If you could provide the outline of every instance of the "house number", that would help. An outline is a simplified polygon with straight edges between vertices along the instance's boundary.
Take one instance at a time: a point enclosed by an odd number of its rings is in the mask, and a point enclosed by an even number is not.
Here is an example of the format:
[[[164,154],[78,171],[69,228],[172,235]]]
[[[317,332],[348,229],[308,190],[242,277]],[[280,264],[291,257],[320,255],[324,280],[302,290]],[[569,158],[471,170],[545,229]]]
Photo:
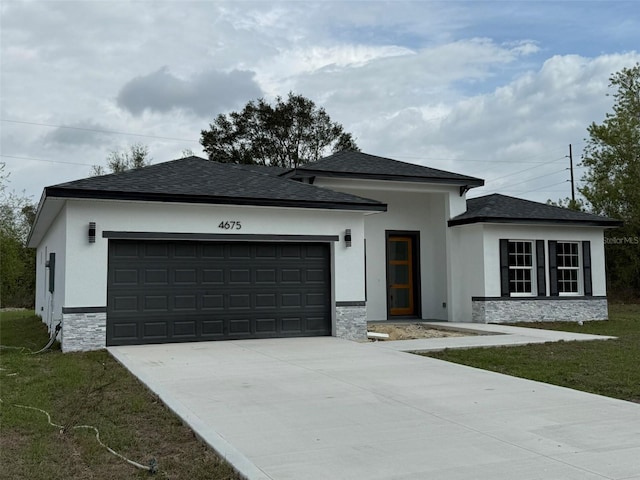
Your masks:
[[[219,229],[230,230],[239,230],[243,227],[241,227],[241,222],[239,221],[222,221],[218,226]]]

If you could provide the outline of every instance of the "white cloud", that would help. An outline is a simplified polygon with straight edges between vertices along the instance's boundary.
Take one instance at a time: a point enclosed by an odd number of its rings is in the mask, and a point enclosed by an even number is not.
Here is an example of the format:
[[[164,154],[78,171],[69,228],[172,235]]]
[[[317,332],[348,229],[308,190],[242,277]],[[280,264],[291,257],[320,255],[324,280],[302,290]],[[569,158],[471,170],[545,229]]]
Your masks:
[[[610,74],[640,59],[636,53],[620,53],[636,48],[640,35],[626,2],[591,3],[589,9],[565,2],[521,2],[517,4],[485,2],[176,2],[149,2],[121,1],[117,3],[37,0],[2,2],[2,118],[29,122],[33,125],[2,123],[2,154],[87,165],[83,166],[7,159],[15,187],[39,196],[43,186],[86,176],[92,163],[103,163],[109,151],[139,141],[148,144],[155,162],[176,158],[185,147],[199,152],[199,133],[213,117],[262,94],[270,98],[293,91],[311,98],[356,136],[364,151],[492,179],[534,166],[531,171],[498,180],[487,187],[522,191],[560,182],[563,175],[527,180],[563,168],[568,143],[580,144],[591,121],[601,121],[612,100],[605,95]],[[40,126],[36,123],[149,135],[143,137]],[[522,161],[542,162],[556,158],[559,163],[542,166]],[[544,200],[548,195],[544,189],[533,194]],[[599,17],[588,16],[593,8]]]

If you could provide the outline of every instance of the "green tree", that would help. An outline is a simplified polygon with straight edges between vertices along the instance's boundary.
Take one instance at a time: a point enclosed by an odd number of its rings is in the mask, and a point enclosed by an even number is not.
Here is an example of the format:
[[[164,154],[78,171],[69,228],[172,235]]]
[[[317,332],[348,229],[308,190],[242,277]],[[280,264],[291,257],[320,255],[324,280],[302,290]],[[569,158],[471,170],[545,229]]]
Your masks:
[[[588,169],[583,178],[584,186],[579,190],[591,205],[593,212],[624,220],[624,227],[606,233],[607,272],[610,287],[620,293],[628,292],[634,295],[640,295],[640,246],[638,242],[640,235],[640,63],[631,68],[625,68],[610,77],[610,88],[616,89],[612,96],[614,101],[613,112],[607,114],[602,124],[592,123],[588,128],[589,138],[583,154],[582,164]]]
[[[149,151],[148,146],[138,143],[130,145],[129,149],[124,151],[114,150],[109,153],[107,157],[107,168],[110,173],[120,173],[132,169],[138,169],[150,165],[152,159],[149,156]],[[108,173],[103,166],[97,165],[92,166],[92,175],[96,176]]]
[[[26,247],[26,243],[31,226],[35,218],[36,207],[26,196],[7,191],[9,173],[5,173],[5,164],[0,164],[0,274],[0,307],[29,307],[33,306],[35,295],[35,250]]]
[[[582,199],[578,199],[574,200],[568,197],[564,198],[565,199],[560,199],[556,202],[550,199],[548,199],[546,203],[549,205],[561,207],[576,211],[585,211],[586,209],[585,203]]]
[[[201,142],[209,159],[227,163],[269,165],[290,168],[318,160],[329,153],[348,149],[359,150],[351,133],[344,132],[342,125],[332,121],[324,109],[317,107],[313,101],[300,95],[289,94],[287,100],[277,97],[273,106],[263,99],[248,102],[240,112],[232,112],[227,115],[219,114],[213,123],[209,125],[210,129],[201,131]]]

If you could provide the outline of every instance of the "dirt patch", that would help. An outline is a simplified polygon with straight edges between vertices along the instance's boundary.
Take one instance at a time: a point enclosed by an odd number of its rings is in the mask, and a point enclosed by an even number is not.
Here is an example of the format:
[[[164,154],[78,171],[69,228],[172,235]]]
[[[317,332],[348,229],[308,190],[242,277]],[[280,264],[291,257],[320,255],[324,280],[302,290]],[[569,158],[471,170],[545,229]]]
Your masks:
[[[428,338],[459,337],[475,335],[470,332],[462,332],[451,330],[434,328],[424,324],[416,323],[401,324],[389,323],[381,323],[377,324],[368,324],[368,332],[382,333],[390,335],[388,339],[372,339],[372,341],[379,340],[383,341],[388,340],[404,340]]]

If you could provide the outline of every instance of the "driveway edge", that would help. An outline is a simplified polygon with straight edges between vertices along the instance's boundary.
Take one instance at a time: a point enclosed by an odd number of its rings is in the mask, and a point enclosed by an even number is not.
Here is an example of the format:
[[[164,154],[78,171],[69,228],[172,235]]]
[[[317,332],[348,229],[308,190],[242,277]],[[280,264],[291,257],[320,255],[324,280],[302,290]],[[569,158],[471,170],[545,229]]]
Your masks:
[[[259,468],[215,431],[202,421],[180,402],[176,400],[161,386],[150,387],[151,381],[143,374],[134,373],[126,367],[126,363],[121,359],[116,347],[107,347],[107,351],[126,369],[144,385],[150,392],[155,393],[170,410],[185,424],[193,431],[196,436],[204,442],[233,467],[237,472],[248,480],[272,480],[272,478]]]

